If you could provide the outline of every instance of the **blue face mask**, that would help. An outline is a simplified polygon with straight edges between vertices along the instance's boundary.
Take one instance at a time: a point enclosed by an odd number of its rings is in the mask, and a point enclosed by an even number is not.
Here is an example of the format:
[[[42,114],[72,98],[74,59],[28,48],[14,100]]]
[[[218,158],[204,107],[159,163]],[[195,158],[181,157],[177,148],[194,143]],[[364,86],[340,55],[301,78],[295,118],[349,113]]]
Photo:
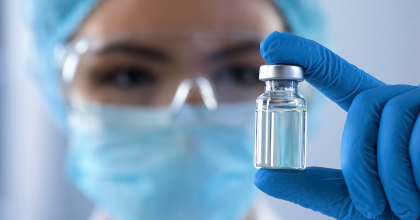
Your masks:
[[[87,104],[75,108],[70,115],[70,148],[68,160],[68,170],[71,180],[92,200],[101,208],[107,211],[117,220],[170,219],[231,220],[244,218],[249,211],[256,193],[253,178],[256,170],[253,166],[254,124],[254,103],[221,106],[215,111],[210,111],[203,107],[186,106],[174,119],[165,109],[153,109],[121,107],[106,107]]]

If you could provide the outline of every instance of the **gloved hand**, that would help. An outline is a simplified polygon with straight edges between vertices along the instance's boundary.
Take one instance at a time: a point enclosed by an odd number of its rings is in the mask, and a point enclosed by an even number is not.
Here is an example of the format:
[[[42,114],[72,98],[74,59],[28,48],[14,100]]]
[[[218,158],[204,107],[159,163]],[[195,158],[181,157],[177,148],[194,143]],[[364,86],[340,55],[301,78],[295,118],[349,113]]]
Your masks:
[[[349,63],[318,43],[287,33],[274,32],[261,43],[261,54],[269,64],[289,64],[302,66],[305,70],[306,80],[343,109],[348,112],[342,140],[341,159],[342,170],[331,169],[318,167],[309,167],[304,170],[260,170],[256,173],[254,182],[257,187],[268,195],[295,203],[338,219],[419,219],[420,211],[420,116],[420,90],[417,86],[401,85],[387,85]]]

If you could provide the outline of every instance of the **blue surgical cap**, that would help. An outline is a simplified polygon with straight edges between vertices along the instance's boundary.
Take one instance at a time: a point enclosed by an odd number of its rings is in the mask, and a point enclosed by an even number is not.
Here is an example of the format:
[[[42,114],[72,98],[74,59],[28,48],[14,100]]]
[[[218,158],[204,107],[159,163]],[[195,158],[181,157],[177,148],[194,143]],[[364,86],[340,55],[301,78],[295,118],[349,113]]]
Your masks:
[[[59,75],[56,69],[54,59],[54,50],[55,46],[65,43],[69,36],[75,31],[85,18],[101,0],[23,0],[23,13],[26,21],[32,32],[33,47],[29,56],[28,62],[30,73],[37,82],[42,92],[51,108],[54,118],[60,127],[65,129],[66,125],[65,121],[66,115],[66,111],[63,98],[61,94]],[[273,3],[278,6],[289,27],[290,31],[297,35],[314,40],[324,45],[328,41],[325,22],[325,16],[318,1],[314,0],[272,0]]]

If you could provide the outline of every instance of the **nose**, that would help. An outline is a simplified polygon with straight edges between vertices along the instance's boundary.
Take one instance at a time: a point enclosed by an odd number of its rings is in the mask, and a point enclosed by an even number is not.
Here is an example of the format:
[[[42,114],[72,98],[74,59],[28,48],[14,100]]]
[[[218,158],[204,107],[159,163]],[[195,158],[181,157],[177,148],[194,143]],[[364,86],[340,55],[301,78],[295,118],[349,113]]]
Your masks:
[[[214,93],[213,88],[209,80],[203,77],[198,77],[195,81],[188,79],[182,81],[177,90],[171,105],[170,108],[173,113],[177,113],[182,107],[185,103],[192,104],[203,104],[210,110],[214,110],[217,108],[218,104]]]
[[[192,87],[186,100],[187,105],[188,104],[199,105],[203,105],[204,103],[203,97],[201,96],[200,92],[199,87],[195,86],[193,87]]]

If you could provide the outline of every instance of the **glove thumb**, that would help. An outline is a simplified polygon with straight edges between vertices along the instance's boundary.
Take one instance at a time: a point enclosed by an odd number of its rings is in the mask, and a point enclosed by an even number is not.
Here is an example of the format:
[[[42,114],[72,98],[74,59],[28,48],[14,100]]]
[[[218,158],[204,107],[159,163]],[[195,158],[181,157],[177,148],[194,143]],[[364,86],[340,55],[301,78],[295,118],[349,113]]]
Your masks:
[[[344,219],[352,214],[348,212],[354,208],[341,170],[317,167],[309,167],[304,170],[270,169],[262,169],[257,172],[254,178],[254,184],[262,191],[267,194],[276,198],[288,201],[324,214],[339,219]]]

